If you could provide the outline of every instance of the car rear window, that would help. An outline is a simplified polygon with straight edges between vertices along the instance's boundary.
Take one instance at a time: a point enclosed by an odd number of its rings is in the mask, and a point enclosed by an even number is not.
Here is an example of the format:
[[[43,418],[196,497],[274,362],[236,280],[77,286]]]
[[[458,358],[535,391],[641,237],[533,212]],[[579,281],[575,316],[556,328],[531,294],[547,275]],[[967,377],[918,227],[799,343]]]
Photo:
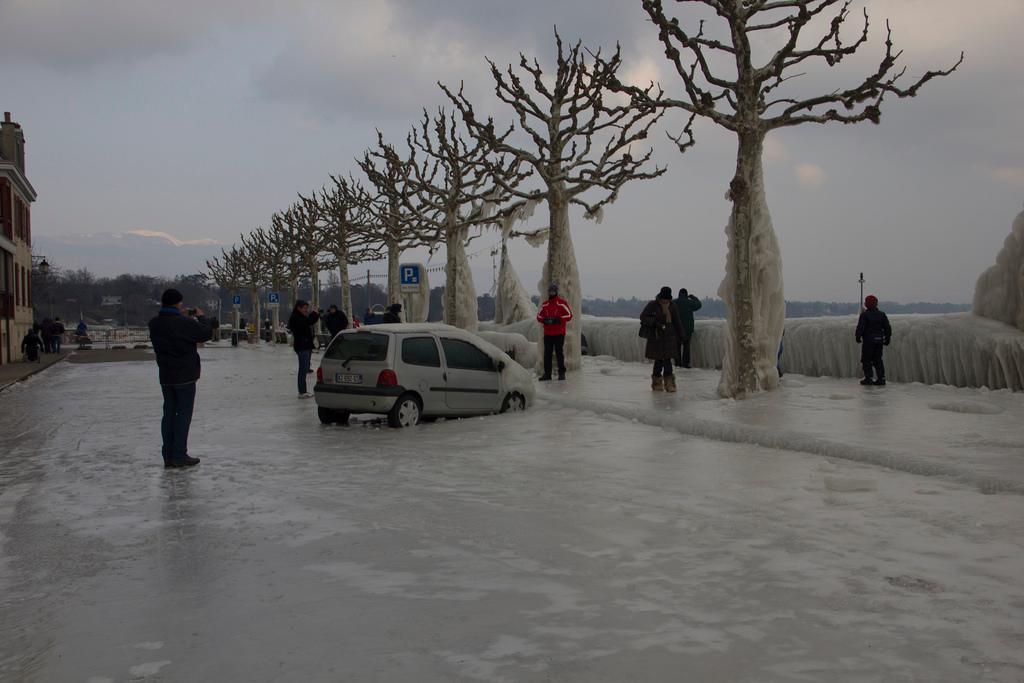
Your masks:
[[[386,361],[390,336],[385,334],[358,332],[347,334],[340,334],[334,339],[324,354],[324,359],[341,360]]]
[[[486,354],[475,346],[465,341],[445,338],[441,339],[447,363],[449,368],[489,371],[495,371],[493,360]]]
[[[438,351],[436,343],[432,337],[416,337],[404,339],[402,343],[402,359],[404,363],[421,366],[436,367],[441,367],[440,355]]]

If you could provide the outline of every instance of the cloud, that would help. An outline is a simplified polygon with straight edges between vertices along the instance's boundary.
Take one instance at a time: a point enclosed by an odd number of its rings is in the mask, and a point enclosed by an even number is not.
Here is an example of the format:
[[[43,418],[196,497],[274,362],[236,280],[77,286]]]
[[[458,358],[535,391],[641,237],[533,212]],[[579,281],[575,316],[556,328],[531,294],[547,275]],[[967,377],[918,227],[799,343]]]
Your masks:
[[[39,64],[58,69],[76,70],[106,63],[127,63],[159,55],[182,53],[211,32],[226,25],[237,26],[264,15],[270,0],[176,0],[172,3],[161,0],[1,0],[0,5],[0,57],[7,61]]]
[[[989,176],[997,182],[1015,187],[1024,188],[1024,167],[1016,166],[996,166],[985,169]]]
[[[812,189],[816,189],[821,187],[827,182],[827,175],[825,171],[821,166],[811,163],[798,163],[795,168],[795,172],[799,185],[805,188]]]
[[[140,229],[138,230],[127,231],[128,234],[152,238],[159,238],[175,246],[214,246],[222,244],[215,239],[181,240],[165,232]]]
[[[781,163],[788,162],[791,158],[790,152],[786,145],[775,135],[770,134],[765,138],[763,154],[764,161],[770,163]]]

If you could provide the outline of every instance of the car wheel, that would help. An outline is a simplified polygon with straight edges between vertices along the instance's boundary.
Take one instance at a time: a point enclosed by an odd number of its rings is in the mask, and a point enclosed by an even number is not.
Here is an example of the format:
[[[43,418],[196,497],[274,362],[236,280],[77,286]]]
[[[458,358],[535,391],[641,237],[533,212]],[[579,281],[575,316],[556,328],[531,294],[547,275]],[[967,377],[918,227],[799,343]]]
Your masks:
[[[507,395],[504,400],[501,410],[502,413],[507,412],[520,412],[526,409],[526,405],[525,398],[517,392],[514,392]]]
[[[390,426],[396,428],[411,427],[416,425],[420,422],[421,406],[418,399],[413,394],[403,394],[396,402],[388,415],[388,421]]]

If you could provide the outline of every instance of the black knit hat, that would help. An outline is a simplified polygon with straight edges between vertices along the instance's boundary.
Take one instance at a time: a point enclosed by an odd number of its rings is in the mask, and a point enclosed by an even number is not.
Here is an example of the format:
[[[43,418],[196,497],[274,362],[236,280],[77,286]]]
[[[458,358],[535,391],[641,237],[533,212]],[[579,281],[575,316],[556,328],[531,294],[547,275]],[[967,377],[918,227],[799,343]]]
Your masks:
[[[183,295],[177,289],[169,288],[163,292],[161,299],[161,303],[163,307],[172,307],[183,301]]]
[[[665,286],[661,288],[659,293],[656,298],[661,299],[665,299],[672,300],[672,291],[670,287]]]

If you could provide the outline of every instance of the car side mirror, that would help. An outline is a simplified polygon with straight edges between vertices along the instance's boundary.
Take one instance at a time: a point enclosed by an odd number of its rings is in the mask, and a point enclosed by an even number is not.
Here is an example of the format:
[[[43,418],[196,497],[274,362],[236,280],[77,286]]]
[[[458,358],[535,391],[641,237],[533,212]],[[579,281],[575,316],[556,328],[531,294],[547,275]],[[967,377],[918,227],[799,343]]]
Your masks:
[[[496,368],[498,372],[502,372],[505,368],[506,366],[504,362],[505,361],[499,360],[496,365]]]

